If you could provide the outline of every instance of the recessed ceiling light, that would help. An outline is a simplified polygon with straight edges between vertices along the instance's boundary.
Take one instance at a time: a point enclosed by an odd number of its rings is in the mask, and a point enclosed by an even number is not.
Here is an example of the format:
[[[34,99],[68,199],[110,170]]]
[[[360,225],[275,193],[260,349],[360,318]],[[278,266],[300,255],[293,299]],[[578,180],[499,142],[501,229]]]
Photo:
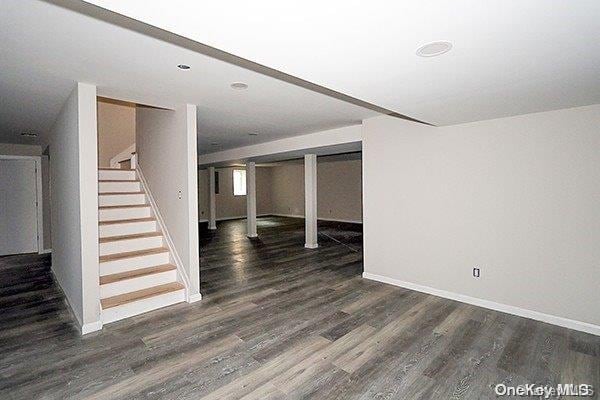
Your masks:
[[[260,135],[256,132],[251,132],[249,133],[248,134],[248,135],[252,136],[256,136]]]
[[[37,137],[38,135],[37,133],[33,132],[24,132],[20,134],[21,136],[30,137]]]
[[[440,55],[446,53],[452,49],[452,43],[447,41],[436,41],[424,45],[417,49],[416,54],[422,57],[431,57]]]
[[[237,90],[244,90],[248,88],[248,85],[244,83],[240,82],[235,82],[230,85],[232,89]]]
[[[191,67],[188,65],[184,64],[181,64],[177,65],[178,68],[182,70],[189,70]]]

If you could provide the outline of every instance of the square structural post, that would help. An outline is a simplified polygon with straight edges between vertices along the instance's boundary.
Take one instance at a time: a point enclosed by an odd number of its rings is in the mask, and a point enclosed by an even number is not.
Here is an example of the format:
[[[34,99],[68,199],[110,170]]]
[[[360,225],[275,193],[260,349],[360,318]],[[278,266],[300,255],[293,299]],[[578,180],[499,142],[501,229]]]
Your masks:
[[[314,154],[305,154],[304,161],[305,172],[304,176],[305,182],[305,246],[307,248],[313,249],[318,247],[317,230],[317,156]]]
[[[246,192],[247,208],[247,235],[249,238],[253,238],[257,237],[257,224],[256,217],[257,219],[256,208],[256,169],[255,162],[248,162],[246,165],[246,186],[247,194]]]
[[[216,206],[215,183],[215,167],[208,167],[209,183],[209,218],[208,229],[212,230],[216,230]]]

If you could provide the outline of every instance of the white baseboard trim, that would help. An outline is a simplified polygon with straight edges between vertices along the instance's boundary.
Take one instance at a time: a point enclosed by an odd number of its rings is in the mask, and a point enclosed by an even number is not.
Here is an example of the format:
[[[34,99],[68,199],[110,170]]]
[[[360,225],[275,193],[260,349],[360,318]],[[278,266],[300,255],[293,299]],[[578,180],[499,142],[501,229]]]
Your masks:
[[[38,254],[45,254],[52,253],[52,249],[44,249],[40,251],[39,250]]]
[[[225,221],[229,220],[246,219],[246,215],[242,215],[240,216],[236,216],[224,217],[216,218],[215,222],[216,221]],[[256,216],[259,217],[264,217],[274,215],[272,214],[260,214]],[[204,218],[203,219],[199,219],[198,222],[201,223],[208,222],[208,219]]]
[[[589,323],[574,320],[508,305],[460,294],[403,281],[367,272],[362,273],[363,278],[381,282],[441,297],[485,308],[510,314],[535,320],[600,336],[600,326]]]
[[[102,330],[103,325],[102,321],[95,321],[95,322],[84,324],[81,327],[81,334],[83,335],[97,331]]]
[[[198,294],[193,294],[189,295],[187,303],[193,303],[201,300],[202,298],[202,297],[201,293],[196,293]]]
[[[343,219],[333,218],[326,218],[318,217],[318,220],[325,221],[338,222],[347,223],[362,224],[362,221],[347,220]],[[272,216],[283,217],[304,219],[305,217],[304,215],[284,214],[269,214]]]

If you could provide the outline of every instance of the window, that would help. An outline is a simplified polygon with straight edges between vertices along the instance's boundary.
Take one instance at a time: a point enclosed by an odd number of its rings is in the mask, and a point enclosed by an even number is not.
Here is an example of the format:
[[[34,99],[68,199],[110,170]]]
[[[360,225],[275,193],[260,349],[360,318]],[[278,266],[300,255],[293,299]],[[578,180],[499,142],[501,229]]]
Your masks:
[[[234,196],[246,196],[246,170],[233,170],[233,192]]]

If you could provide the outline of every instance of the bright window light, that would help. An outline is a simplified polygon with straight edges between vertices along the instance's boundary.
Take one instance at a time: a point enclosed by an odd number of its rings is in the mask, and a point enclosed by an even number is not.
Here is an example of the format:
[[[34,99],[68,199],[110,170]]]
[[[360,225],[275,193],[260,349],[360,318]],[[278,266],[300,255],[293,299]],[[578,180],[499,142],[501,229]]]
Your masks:
[[[234,196],[246,196],[246,170],[233,170],[233,184]]]

